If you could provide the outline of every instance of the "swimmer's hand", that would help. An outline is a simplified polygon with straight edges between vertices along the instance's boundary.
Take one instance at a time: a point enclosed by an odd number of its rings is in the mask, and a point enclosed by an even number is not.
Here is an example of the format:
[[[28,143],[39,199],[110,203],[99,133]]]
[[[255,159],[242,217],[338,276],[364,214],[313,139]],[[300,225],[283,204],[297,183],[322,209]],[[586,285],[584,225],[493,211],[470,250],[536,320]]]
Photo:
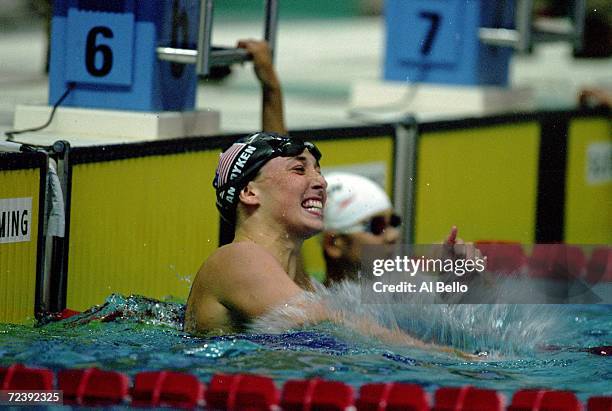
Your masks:
[[[441,247],[434,247],[433,257],[443,259],[459,259],[468,260],[483,259],[483,256],[480,250],[471,242],[466,243],[463,239],[457,237],[458,229],[456,226],[452,226],[449,234],[441,245]]]
[[[483,356],[480,355],[467,353],[458,349],[451,347],[447,347],[439,346],[431,345],[435,347],[436,347],[441,351],[451,354],[452,354],[462,359],[472,361],[479,361],[483,360]]]
[[[238,41],[237,46],[239,48],[245,49],[252,57],[254,70],[257,77],[263,86],[270,89],[280,89],[280,83],[273,65],[272,56],[267,42],[261,40],[245,39]]]
[[[612,91],[600,88],[587,88],[580,91],[578,98],[580,107],[595,108],[601,107],[608,108],[612,107]]]
[[[480,252],[473,243],[465,243],[462,239],[457,237],[458,229],[456,226],[452,226],[449,234],[443,244],[443,248],[448,256],[457,259],[472,259],[480,257]]]

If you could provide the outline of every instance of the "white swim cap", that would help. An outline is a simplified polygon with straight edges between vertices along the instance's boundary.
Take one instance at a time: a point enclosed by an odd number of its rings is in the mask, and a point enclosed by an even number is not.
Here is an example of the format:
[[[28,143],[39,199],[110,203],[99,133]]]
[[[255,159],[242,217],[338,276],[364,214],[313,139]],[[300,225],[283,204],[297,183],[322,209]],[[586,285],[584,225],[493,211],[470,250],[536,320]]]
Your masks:
[[[359,175],[346,173],[335,172],[325,176],[327,183],[327,201],[325,206],[324,219],[325,230],[341,231],[351,228],[368,217],[392,208],[389,198],[382,188],[369,179]]]

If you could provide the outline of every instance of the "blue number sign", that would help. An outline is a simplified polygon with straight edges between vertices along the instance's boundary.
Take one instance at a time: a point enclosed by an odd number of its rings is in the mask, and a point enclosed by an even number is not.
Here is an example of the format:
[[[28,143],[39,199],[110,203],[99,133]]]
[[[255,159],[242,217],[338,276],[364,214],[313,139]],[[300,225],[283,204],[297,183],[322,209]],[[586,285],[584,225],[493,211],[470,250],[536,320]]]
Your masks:
[[[509,50],[501,50],[481,44],[478,35],[479,28],[507,25],[508,16],[512,17],[511,2],[495,2],[495,0],[386,0],[385,7],[387,33],[384,77],[388,80],[460,84],[504,84],[507,80],[507,70]]]
[[[132,84],[132,73],[134,34],[134,13],[123,13],[119,14],[100,12],[82,11],[75,9],[69,9],[67,23],[66,80],[79,83],[110,84],[128,86]]]
[[[399,19],[403,21],[395,32],[395,41],[402,45],[397,51],[397,56],[401,61],[410,62],[414,64],[441,65],[447,65],[456,64],[458,58],[462,36],[461,28],[462,16],[460,12],[460,3],[444,1],[412,1],[409,9],[410,15],[406,16],[394,14],[390,19]]]
[[[194,109],[197,78],[194,66],[160,61],[157,57],[155,49],[161,45],[194,49],[197,43],[199,0],[115,0],[111,1],[81,0],[55,0],[52,24],[49,93],[49,104],[54,104],[65,91],[69,83],[73,83],[74,87],[63,104],[67,106],[147,111],[185,111]]]

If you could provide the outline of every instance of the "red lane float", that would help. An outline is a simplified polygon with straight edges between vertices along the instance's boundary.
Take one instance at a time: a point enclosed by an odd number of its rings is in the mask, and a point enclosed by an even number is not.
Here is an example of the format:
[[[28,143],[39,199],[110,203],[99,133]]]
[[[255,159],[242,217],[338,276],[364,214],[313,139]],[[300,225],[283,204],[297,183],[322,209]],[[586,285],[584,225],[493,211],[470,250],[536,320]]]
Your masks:
[[[415,384],[397,383],[389,382],[391,383],[378,383],[366,384],[360,387],[359,392],[359,397],[355,404],[358,411],[397,411],[401,410],[422,411],[429,411],[429,399],[427,394],[421,386]]]
[[[403,410],[422,411],[504,411],[504,396],[496,391],[468,386],[439,388],[434,395],[434,403],[431,409],[428,395],[419,385],[393,382],[365,384],[359,388],[359,397],[355,400],[353,388],[345,383],[318,379],[286,381],[280,394],[272,378],[260,375],[238,374],[228,375],[215,373],[208,388],[194,375],[170,371],[144,372],[136,374],[130,396],[130,380],[128,376],[118,372],[90,368],[86,369],[58,371],[56,388],[63,391],[65,405],[100,406],[118,404],[139,407],[203,408],[211,410],[247,411],[271,411],[286,410],[315,411],[319,410],[395,411]],[[514,393],[507,411],[583,411],[583,405],[573,392],[544,389],[524,389]],[[0,390],[54,390],[54,375],[51,370],[15,364],[5,368],[0,367]],[[593,396],[588,401],[586,411],[612,411],[612,396]]]
[[[113,371],[105,371],[95,368],[89,368],[80,370],[63,370],[58,372],[58,388],[63,391],[63,399],[65,404],[70,405],[90,405],[88,406],[120,404],[128,399],[130,381],[127,375]]]
[[[590,397],[587,403],[587,411],[612,411],[612,397]]]
[[[519,243],[509,242],[487,241],[479,241],[475,244],[487,258],[487,270],[493,272],[503,274],[511,274],[519,272],[527,265],[527,258],[522,247]]]
[[[563,391],[557,391],[541,389],[527,389],[517,391],[513,396],[512,401],[507,411],[582,411],[582,405],[573,392]]]
[[[594,249],[587,266],[587,272],[586,276],[587,280],[592,283],[605,282],[612,282],[612,247],[599,247]]]
[[[314,411],[318,410],[333,411],[343,411],[352,406],[354,402],[354,392],[352,387],[344,383],[336,381],[326,381],[318,378],[314,378],[309,380],[292,380],[288,381],[284,384],[281,398],[281,409],[288,411]]]
[[[54,376],[52,371],[46,369],[36,368],[28,368],[21,364],[14,364],[6,368],[0,368],[0,390],[52,390]]]
[[[158,372],[141,372],[136,375],[132,392],[132,405],[139,407],[155,407],[164,406],[184,408],[192,408],[203,404],[205,385],[198,380],[194,375],[183,373],[167,371],[162,371]]]
[[[462,387],[447,387],[439,388],[435,393],[435,403],[432,411],[504,411],[504,397],[494,390],[482,389],[470,386]]]
[[[220,409],[229,411],[247,409],[251,411],[260,410],[269,410],[278,405],[279,401],[279,394],[274,382],[271,378],[264,376],[245,374],[237,374],[231,375],[219,374],[215,374],[212,378],[205,396],[207,407],[214,409]]]

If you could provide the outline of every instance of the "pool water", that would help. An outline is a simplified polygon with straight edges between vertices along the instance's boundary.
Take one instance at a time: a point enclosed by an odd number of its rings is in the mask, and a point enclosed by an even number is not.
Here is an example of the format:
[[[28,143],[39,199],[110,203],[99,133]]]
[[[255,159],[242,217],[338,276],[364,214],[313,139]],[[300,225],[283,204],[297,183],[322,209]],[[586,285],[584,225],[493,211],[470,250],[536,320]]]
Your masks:
[[[206,382],[216,372],[235,373],[248,372],[269,375],[280,384],[288,379],[318,377],[346,382],[356,387],[367,382],[398,381],[418,383],[430,392],[441,386],[471,385],[499,390],[509,396],[518,389],[530,387],[547,387],[574,391],[582,401],[593,395],[610,395],[612,391],[612,358],[589,353],[585,348],[612,344],[612,305],[536,306],[486,308],[467,305],[454,307],[452,312],[440,305],[430,305],[427,315],[437,327],[444,316],[453,315],[446,330],[431,337],[440,340],[447,339],[463,349],[473,348],[475,340],[493,345],[499,337],[498,347],[506,345],[512,349],[480,348],[491,353],[481,361],[466,361],[456,357],[407,347],[391,346],[351,332],[349,328],[325,324],[286,332],[263,334],[242,334],[204,338],[193,337],[180,331],[184,309],[181,303],[161,302],[135,296],[111,295],[103,305],[71,318],[38,326],[0,324],[0,366],[21,363],[53,369],[96,367],[123,372],[132,377],[141,370],[171,370],[193,373]],[[470,338],[471,332],[465,319],[469,317],[481,324],[487,312],[495,320],[492,327],[505,332],[480,330],[487,338]],[[538,327],[538,318],[556,318],[545,327]],[[519,332],[540,329],[543,335]],[[429,331],[414,331],[426,338]],[[516,333],[507,333],[508,328],[516,329]],[[415,313],[418,308],[404,309]],[[503,312],[514,313],[503,318]]]

